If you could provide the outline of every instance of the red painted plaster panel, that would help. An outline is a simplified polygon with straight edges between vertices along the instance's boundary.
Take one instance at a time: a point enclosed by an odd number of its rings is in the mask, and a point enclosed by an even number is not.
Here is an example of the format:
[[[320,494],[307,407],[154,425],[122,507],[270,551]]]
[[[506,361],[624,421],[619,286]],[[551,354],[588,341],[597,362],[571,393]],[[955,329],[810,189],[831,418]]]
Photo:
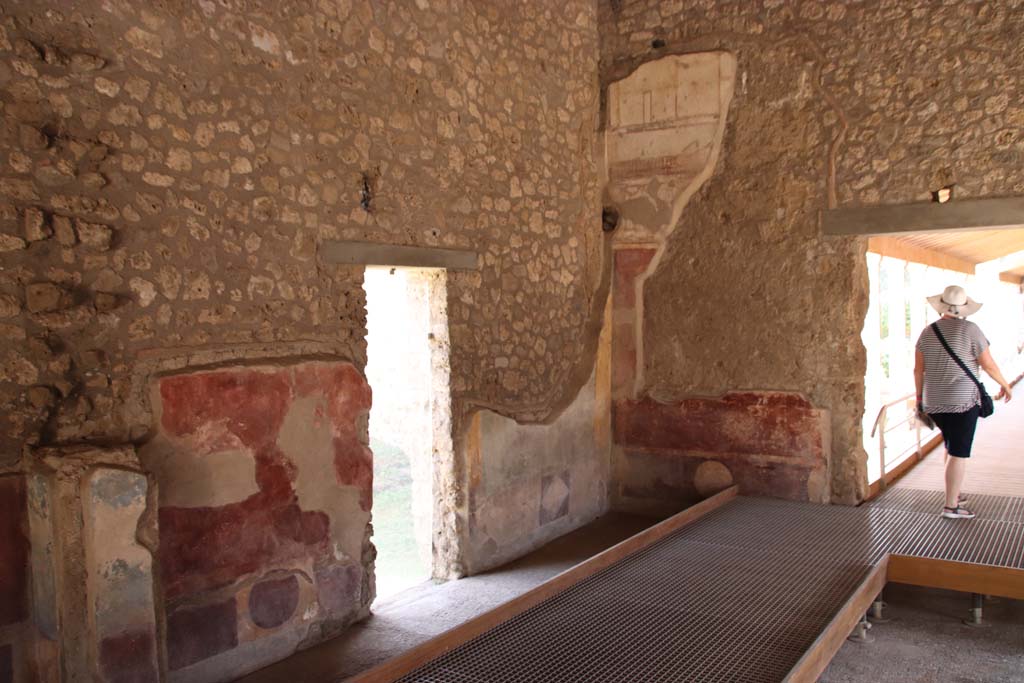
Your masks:
[[[640,248],[636,249],[619,249],[615,251],[614,261],[615,267],[615,276],[613,284],[613,309],[634,308],[636,304],[634,286],[636,278],[646,270],[656,251],[655,249]]]
[[[697,494],[693,481],[697,468],[710,459],[726,465],[742,494],[771,496],[795,500],[820,500],[830,448],[829,413],[815,408],[800,395],[775,392],[740,392],[728,394],[720,399],[688,399],[673,403],[663,403],[650,399],[616,401],[613,407],[616,443],[623,448],[618,489],[625,498],[668,501]]]
[[[674,403],[663,403],[647,398],[638,401],[626,400],[616,402],[614,420],[616,443],[627,447],[696,452],[762,455],[824,463],[827,457],[828,439],[827,412],[815,409],[802,397],[790,394],[771,392],[730,393],[721,399],[688,399]]]
[[[194,449],[194,455],[214,454],[228,446],[253,454],[258,492],[241,501],[217,507],[162,507],[159,512],[161,546],[159,556],[166,599],[172,599],[222,586],[248,574],[300,560],[331,561],[329,518],[323,511],[300,509],[295,489],[296,465],[276,446],[281,427],[292,403],[298,398],[315,394],[323,397],[324,410],[315,417],[329,424],[336,476],[324,479],[324,486],[357,487],[363,508],[369,510],[372,493],[372,453],[358,438],[372,399],[368,384],[359,372],[349,363],[306,363],[289,368],[229,369],[167,377],[159,381],[161,408],[160,431],[169,441]]]
[[[286,371],[266,372],[251,370],[229,370],[167,377],[160,380],[160,394],[162,405],[162,428],[171,435],[193,434],[211,422],[226,421],[227,430],[235,435],[244,443],[255,449],[272,441],[280,427],[291,393]]]
[[[178,609],[167,616],[167,637],[168,665],[171,670],[176,670],[236,647],[238,643],[236,606],[233,598],[228,601],[194,608]]]
[[[362,569],[354,565],[336,565],[316,572],[316,581],[318,588],[318,600],[333,618],[347,613],[358,602],[362,579]]]
[[[676,453],[668,457],[664,453],[634,452],[626,450],[623,456],[627,477],[622,483],[621,493],[626,497],[647,500],[692,502],[702,498],[694,485],[694,477],[699,466],[710,459],[719,462],[728,468],[733,479],[743,495],[773,497],[791,500],[808,500],[808,481],[815,468],[801,463],[780,462],[753,457],[722,454],[709,458]]]
[[[259,494],[242,503],[215,508],[164,508],[159,513],[161,537],[160,561],[164,579],[165,596],[170,599],[223,585],[245,575],[259,571],[265,567],[311,556],[325,556],[328,552],[328,521],[325,513],[301,511],[296,503],[275,507],[268,502],[269,498]]]
[[[250,617],[254,624],[265,629],[275,628],[287,622],[294,614],[299,602],[299,585],[295,574],[281,579],[272,579],[263,581],[254,585],[249,595],[248,606]]]
[[[9,644],[0,645],[0,683],[14,683],[14,661],[13,646]]]
[[[18,475],[0,477],[0,626],[24,621],[28,615],[28,586],[27,573],[29,558],[29,543],[27,535],[27,517],[25,477]]]
[[[372,508],[372,479],[373,475],[372,454],[369,448],[357,442],[339,438],[334,438],[335,457],[334,461],[336,478],[339,484],[354,486],[360,490],[360,504],[363,510],[368,511]]]
[[[630,324],[616,324],[614,328],[612,354],[612,387],[616,395],[631,392],[636,370],[636,344],[633,331],[634,327]]]
[[[144,683],[159,680],[159,672],[152,667],[156,657],[153,639],[149,632],[132,632],[113,637],[104,638],[100,644],[99,658],[100,667],[106,683]]]
[[[369,412],[372,400],[371,389],[361,374],[349,364],[327,366],[323,365],[304,366],[296,370],[295,381],[298,395],[302,396],[321,391],[327,398],[327,415],[322,417],[330,420],[333,436],[335,475],[339,484],[357,487],[361,493],[361,507],[368,512],[372,505],[372,454],[369,448],[360,441],[357,426],[361,417]]]
[[[616,274],[625,277],[634,278],[644,272],[647,268],[656,251],[654,248],[644,248],[632,248],[616,249],[615,254],[615,262]]]

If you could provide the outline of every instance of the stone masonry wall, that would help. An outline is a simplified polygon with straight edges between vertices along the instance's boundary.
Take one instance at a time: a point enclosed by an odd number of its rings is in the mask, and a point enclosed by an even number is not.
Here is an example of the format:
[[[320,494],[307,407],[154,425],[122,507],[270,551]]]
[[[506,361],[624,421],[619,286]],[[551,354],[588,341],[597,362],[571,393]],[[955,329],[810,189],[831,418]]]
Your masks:
[[[861,443],[865,358],[859,335],[867,305],[865,240],[822,238],[818,212],[829,207],[927,201],[931,190],[953,183],[958,198],[1020,194],[1024,189],[1024,102],[1020,97],[1024,50],[1018,38],[1024,28],[1022,2],[951,3],[875,0],[863,3],[764,0],[757,2],[602,0],[599,4],[602,45],[601,73],[603,85],[626,77],[641,63],[669,54],[722,50],[736,55],[736,83],[720,160],[715,174],[684,209],[658,269],[645,283],[643,394],[664,402],[744,390],[797,392],[832,415],[831,500],[855,502],[865,494],[865,456]]]
[[[148,416],[120,409],[130,401],[130,377],[138,359],[229,348],[228,356],[267,354],[271,345],[302,344],[363,363],[363,297],[358,269],[328,266],[315,260],[318,240],[336,238],[477,249],[485,266],[478,272],[454,274],[450,286],[454,398],[521,417],[546,417],[552,404],[568,402],[589,374],[576,338],[590,311],[600,263],[594,139],[597,103],[594,7],[583,1],[547,5],[463,2],[338,2],[207,2],[142,5],[130,2],[6,2],[0,37],[5,163],[0,182],[3,335],[9,342],[2,361],[4,459],[16,459],[22,443],[138,438],[152,427]]]
[[[365,363],[365,311],[361,269],[331,265],[317,258],[321,240],[342,239],[473,249],[482,255],[479,271],[451,274],[448,283],[454,430],[465,431],[465,415],[483,408],[526,422],[551,419],[575,396],[591,372],[601,296],[602,241],[595,147],[599,104],[596,6],[589,0],[553,4],[486,1],[269,0],[61,1],[11,0],[0,9],[0,418],[0,472],[32,472],[43,448],[49,463],[74,453],[76,477],[88,478],[90,448],[143,449],[159,428],[150,394],[155,379],[187,375],[196,368],[237,370],[304,361],[349,363],[360,376]],[[149,528],[148,552],[158,548],[155,502],[165,481],[136,463],[149,476],[147,509],[119,511],[117,529]],[[164,639],[166,601],[206,591],[208,576],[175,576],[173,583],[155,581],[156,635]],[[454,500],[449,535],[465,535],[466,500]],[[365,540],[366,518],[357,514],[335,532]],[[153,656],[166,675],[169,656],[162,641]],[[369,543],[357,555],[365,572],[372,566]],[[283,573],[272,588],[288,592]],[[247,411],[265,407],[254,394]]]

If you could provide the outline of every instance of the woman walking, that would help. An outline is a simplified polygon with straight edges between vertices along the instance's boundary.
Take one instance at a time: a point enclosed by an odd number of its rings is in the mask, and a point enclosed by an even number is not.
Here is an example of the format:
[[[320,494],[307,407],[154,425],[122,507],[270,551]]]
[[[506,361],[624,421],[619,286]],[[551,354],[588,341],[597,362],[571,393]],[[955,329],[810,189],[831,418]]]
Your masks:
[[[963,288],[954,285],[947,287],[942,294],[928,297],[928,301],[943,317],[922,331],[916,346],[915,379],[918,410],[929,415],[941,431],[947,452],[945,475],[945,499],[942,517],[967,520],[976,516],[964,506],[966,498],[961,492],[967,460],[970,456],[978,418],[981,413],[982,397],[978,379],[979,366],[1002,387],[995,399],[1011,400],[1012,391],[991,355],[988,341],[978,326],[964,319],[981,308],[981,304],[968,297]]]

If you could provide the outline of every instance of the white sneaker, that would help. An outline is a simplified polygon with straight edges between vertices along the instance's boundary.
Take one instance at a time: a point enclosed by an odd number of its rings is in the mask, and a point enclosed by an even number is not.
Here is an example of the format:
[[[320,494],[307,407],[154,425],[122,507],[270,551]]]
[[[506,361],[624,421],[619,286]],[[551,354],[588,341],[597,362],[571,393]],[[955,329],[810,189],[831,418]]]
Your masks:
[[[955,507],[943,507],[942,517],[953,519],[970,519],[975,517],[974,513],[958,505]]]

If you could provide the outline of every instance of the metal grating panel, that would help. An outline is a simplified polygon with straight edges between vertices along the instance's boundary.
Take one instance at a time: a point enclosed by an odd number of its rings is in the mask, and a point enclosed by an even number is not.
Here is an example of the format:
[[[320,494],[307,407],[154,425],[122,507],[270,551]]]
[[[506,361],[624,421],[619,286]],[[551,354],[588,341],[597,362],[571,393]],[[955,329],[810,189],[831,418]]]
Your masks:
[[[899,488],[891,490],[866,507],[876,513],[887,516],[886,526],[900,530],[887,552],[911,556],[1018,569],[1024,570],[1024,498],[981,495],[971,495],[970,506],[978,517],[969,521],[945,519],[935,513],[943,504],[943,494],[939,491]]]
[[[945,500],[944,491],[907,488],[891,488],[868,506],[874,508],[888,508],[926,513],[934,516],[936,512],[941,510]],[[977,515],[977,519],[986,519],[1020,523],[1024,523],[1024,498],[1015,497],[971,494],[968,506]]]
[[[844,538],[871,536],[871,531],[855,510],[744,498],[736,501],[504,623],[399,680],[406,681],[465,681],[501,683],[507,681],[777,681],[784,677],[871,569],[870,552]],[[786,561],[779,548],[787,545],[806,550]],[[821,534],[824,527],[841,533]]]
[[[971,496],[980,518],[967,523],[939,518],[941,493],[894,488],[873,503],[859,508],[813,505],[774,500],[740,498],[444,654],[398,680],[407,683],[506,683],[530,681],[588,682],[637,681],[652,683],[689,680],[760,683],[782,680],[883,556],[894,553],[1024,569],[1024,499],[989,496]]]

